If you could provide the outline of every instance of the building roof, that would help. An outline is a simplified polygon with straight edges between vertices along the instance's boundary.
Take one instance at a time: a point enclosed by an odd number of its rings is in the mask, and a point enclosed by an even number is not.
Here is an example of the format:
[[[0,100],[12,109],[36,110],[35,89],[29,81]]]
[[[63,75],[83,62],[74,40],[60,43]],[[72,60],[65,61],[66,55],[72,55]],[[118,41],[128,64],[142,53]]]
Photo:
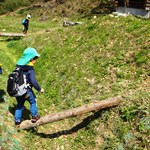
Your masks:
[[[134,8],[141,9],[150,10],[150,0],[114,0],[116,8],[117,7],[125,7]]]

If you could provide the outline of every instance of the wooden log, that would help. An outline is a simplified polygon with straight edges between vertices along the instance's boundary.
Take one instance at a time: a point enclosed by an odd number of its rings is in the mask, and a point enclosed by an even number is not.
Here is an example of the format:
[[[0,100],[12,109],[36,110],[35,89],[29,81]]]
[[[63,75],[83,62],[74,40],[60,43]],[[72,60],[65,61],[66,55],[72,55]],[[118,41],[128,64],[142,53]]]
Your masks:
[[[0,32],[0,36],[15,37],[22,37],[27,36],[25,34],[21,33],[10,33]]]
[[[117,96],[119,97],[111,98],[104,100],[93,103],[88,104],[75,108],[74,108],[60,112],[52,114],[47,115],[40,118],[36,123],[32,123],[31,120],[27,120],[23,121],[20,125],[20,129],[25,129],[41,125],[49,123],[56,121],[65,119],[67,118],[76,116],[82,114],[87,113],[92,111],[96,111],[101,109],[110,107],[118,105],[121,101],[121,97]]]
[[[75,22],[64,20],[63,21],[63,25],[64,27],[69,26],[75,26],[73,25],[83,24],[83,22]]]

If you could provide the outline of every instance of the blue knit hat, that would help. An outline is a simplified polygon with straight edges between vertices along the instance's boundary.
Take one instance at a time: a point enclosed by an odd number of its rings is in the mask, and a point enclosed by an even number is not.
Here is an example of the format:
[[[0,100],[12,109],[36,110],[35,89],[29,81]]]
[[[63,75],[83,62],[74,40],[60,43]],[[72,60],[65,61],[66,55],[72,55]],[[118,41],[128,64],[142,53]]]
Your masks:
[[[34,48],[28,47],[30,48],[27,48],[25,49],[22,57],[17,61],[17,65],[27,65],[30,61],[31,60],[36,56],[36,57],[40,57],[40,56]]]

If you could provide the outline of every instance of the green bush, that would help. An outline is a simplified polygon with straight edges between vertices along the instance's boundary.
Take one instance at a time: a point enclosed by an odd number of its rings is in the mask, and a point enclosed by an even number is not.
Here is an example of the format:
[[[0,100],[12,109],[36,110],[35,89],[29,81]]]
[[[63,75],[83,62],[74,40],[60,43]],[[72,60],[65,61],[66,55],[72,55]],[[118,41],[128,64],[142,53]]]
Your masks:
[[[135,62],[139,65],[141,65],[147,63],[148,59],[149,61],[148,56],[148,50],[142,50],[138,52],[135,54]]]

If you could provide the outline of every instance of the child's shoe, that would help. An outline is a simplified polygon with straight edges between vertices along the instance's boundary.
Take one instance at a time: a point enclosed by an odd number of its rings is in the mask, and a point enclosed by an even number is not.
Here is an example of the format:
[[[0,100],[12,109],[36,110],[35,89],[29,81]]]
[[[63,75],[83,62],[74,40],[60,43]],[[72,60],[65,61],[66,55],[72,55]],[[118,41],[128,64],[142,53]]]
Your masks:
[[[20,127],[21,121],[17,122],[15,122],[15,125],[18,127]]]
[[[41,117],[38,115],[36,116],[32,116],[31,122],[34,123]]]

